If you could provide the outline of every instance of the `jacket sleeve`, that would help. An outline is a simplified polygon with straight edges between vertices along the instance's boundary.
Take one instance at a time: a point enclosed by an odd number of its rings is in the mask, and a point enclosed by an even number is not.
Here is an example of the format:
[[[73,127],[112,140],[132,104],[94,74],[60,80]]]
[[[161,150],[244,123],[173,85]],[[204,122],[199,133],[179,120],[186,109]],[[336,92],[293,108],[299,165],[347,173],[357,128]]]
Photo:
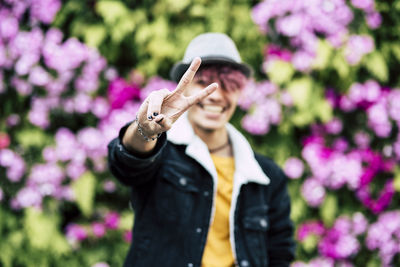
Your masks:
[[[269,176],[271,180],[269,187],[270,192],[269,205],[269,211],[268,213],[269,219],[268,242],[267,251],[270,263],[269,266],[290,266],[290,264],[293,260],[295,255],[294,226],[290,218],[290,198],[287,189],[287,181],[288,179],[281,169],[271,160],[263,157],[263,171]]]
[[[269,219],[270,220],[268,253],[270,261],[270,266],[289,266],[291,261],[294,259],[295,250],[294,233],[294,227],[290,217],[290,198],[287,191],[287,179],[281,170],[281,179],[272,189],[272,194],[270,202]]]
[[[162,134],[157,141],[156,147],[150,156],[144,158],[136,156],[129,152],[122,144],[122,138],[130,123],[129,123],[120,130],[119,136],[111,141],[108,145],[108,163],[111,173],[122,183],[129,186],[142,184],[152,179],[161,163],[163,150],[166,144],[166,133]]]

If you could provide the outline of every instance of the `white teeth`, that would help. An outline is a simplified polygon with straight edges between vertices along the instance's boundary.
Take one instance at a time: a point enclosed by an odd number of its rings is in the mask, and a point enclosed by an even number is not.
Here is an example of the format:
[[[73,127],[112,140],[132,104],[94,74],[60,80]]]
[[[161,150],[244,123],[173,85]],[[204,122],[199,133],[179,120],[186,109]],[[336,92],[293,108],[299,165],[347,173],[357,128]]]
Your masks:
[[[223,111],[223,107],[219,106],[211,105],[203,105],[203,109],[209,112],[217,113],[221,113]]]

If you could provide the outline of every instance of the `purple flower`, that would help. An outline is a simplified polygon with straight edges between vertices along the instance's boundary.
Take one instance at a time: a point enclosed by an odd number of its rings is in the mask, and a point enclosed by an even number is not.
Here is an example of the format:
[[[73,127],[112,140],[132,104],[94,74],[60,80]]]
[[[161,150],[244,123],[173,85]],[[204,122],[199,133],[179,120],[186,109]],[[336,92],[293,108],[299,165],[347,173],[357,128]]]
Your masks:
[[[93,114],[97,117],[101,119],[105,117],[109,114],[110,110],[110,107],[108,102],[105,98],[101,97],[97,97],[92,101],[92,105],[91,110]]]
[[[367,132],[360,131],[356,133],[354,137],[354,141],[359,148],[364,149],[368,147],[370,143],[370,137]]]
[[[92,229],[93,234],[98,238],[100,238],[104,236],[106,232],[106,228],[104,224],[100,223],[92,223],[91,227]]]
[[[380,14],[381,13],[376,12],[372,12],[367,14],[366,19],[367,25],[372,29],[378,29],[382,22],[382,18]]]
[[[346,58],[349,64],[354,65],[356,65],[360,61],[363,56],[364,55],[369,53],[373,51],[374,47],[374,43],[373,39],[369,36],[365,35],[353,35],[349,37],[349,38],[345,51]]]
[[[355,235],[359,235],[364,233],[367,229],[368,225],[368,222],[364,215],[360,212],[357,212],[353,215],[352,220],[353,225],[352,226],[353,232]]]
[[[11,84],[17,91],[20,95],[25,96],[30,95],[32,92],[32,85],[26,81],[17,77],[13,77],[11,80]]]
[[[120,217],[118,213],[114,212],[109,212],[105,217],[105,226],[109,229],[117,229],[119,227]]]
[[[160,77],[157,76],[153,77],[148,81],[146,86],[140,91],[140,100],[143,101],[147,98],[147,97],[152,91],[159,90],[164,88],[169,90],[171,91],[175,89],[177,85],[176,83],[171,81],[162,79],[161,77]]]
[[[318,246],[319,253],[326,257],[334,259],[345,259],[350,257],[358,252],[360,248],[360,245],[356,237],[350,234],[340,232],[339,230],[335,228],[328,230],[326,235],[322,238]]]
[[[2,188],[0,186],[0,202],[2,202],[4,195]]]
[[[284,171],[286,175],[290,178],[295,179],[297,179],[301,177],[304,171],[304,166],[303,162],[300,159],[293,157],[287,159],[284,165]]]
[[[44,86],[48,83],[50,82],[51,78],[49,74],[41,67],[39,66],[37,66],[32,68],[29,74],[29,78],[28,79],[31,84],[38,86]]]
[[[19,28],[18,20],[8,12],[4,9],[0,11],[0,37],[4,40],[11,39],[15,37],[18,32]]]
[[[369,227],[366,239],[366,245],[369,250],[378,250],[383,264],[383,266],[391,266],[391,262],[394,256],[398,253],[400,253],[400,240],[399,236],[400,232],[400,211],[398,210],[383,213],[379,216],[378,221],[373,224]]]
[[[74,98],[74,110],[79,113],[86,113],[90,111],[92,103],[92,101],[90,96],[84,93],[78,93]]]
[[[32,0],[31,13],[31,18],[33,21],[38,20],[46,24],[50,24],[61,7],[61,1],[57,0]]]
[[[88,156],[92,158],[96,158],[100,156],[105,156],[106,154],[106,144],[104,141],[104,137],[101,131],[95,128],[90,127],[86,127],[79,131],[77,135],[77,139],[81,146],[85,151]]]
[[[342,121],[338,118],[333,118],[333,119],[325,124],[325,128],[327,132],[327,133],[334,134],[338,134],[342,131],[343,127],[343,125]]]
[[[69,177],[73,180],[77,180],[78,178],[82,176],[82,175],[87,169],[83,163],[79,162],[72,161],[67,165],[66,172],[68,176]]]
[[[115,191],[116,190],[116,186],[114,182],[110,180],[108,180],[104,182],[103,187],[104,191],[108,193],[111,193]]]
[[[32,187],[23,187],[17,194],[15,200],[14,208],[18,209],[22,208],[31,207],[35,207],[40,208],[40,207],[42,203],[42,196],[38,190]]]
[[[315,57],[315,56],[307,52],[301,51],[299,51],[293,54],[292,62],[294,66],[297,70],[303,71],[307,71],[310,69]]]
[[[370,11],[374,9],[375,5],[374,0],[351,0],[352,5],[357,8],[362,9],[365,11]]]
[[[317,207],[322,204],[322,203],[325,198],[325,189],[317,179],[313,178],[308,178],[303,184],[301,188],[301,192],[303,197],[306,201],[311,207]]]

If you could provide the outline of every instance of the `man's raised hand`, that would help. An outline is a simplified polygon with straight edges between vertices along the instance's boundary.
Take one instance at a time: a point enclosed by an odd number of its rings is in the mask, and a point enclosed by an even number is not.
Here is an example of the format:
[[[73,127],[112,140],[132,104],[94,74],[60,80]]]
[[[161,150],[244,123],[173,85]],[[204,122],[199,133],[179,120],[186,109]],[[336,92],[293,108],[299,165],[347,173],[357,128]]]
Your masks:
[[[170,129],[175,121],[188,109],[192,106],[208,96],[218,88],[218,83],[213,83],[197,93],[189,96],[184,94],[190,85],[201,63],[201,58],[196,57],[191,64],[180,80],[175,90],[171,92],[165,88],[151,93],[146,99],[139,109],[138,114],[138,120],[146,135],[153,136]]]

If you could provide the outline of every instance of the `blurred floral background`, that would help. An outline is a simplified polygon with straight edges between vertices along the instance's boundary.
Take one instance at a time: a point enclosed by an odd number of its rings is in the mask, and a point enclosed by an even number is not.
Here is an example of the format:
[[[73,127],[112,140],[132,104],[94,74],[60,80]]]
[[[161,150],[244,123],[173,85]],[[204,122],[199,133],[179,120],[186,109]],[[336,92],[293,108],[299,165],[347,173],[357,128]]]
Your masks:
[[[129,205],[129,190],[116,183],[107,169],[106,144],[117,135],[120,127],[133,118],[142,100],[153,90],[176,87],[167,77],[170,67],[182,57],[185,47],[194,36],[205,31],[225,32],[235,40],[244,60],[253,66],[256,74],[240,100],[240,107],[232,121],[248,138],[255,150],[274,159],[290,178],[289,187],[292,203],[292,218],[296,225],[297,246],[295,267],[308,266],[400,266],[400,74],[400,0],[267,0],[263,1],[203,0],[122,1],[100,0],[2,0],[0,7],[0,266],[89,266],[96,267],[121,266],[130,243],[133,213]]]

